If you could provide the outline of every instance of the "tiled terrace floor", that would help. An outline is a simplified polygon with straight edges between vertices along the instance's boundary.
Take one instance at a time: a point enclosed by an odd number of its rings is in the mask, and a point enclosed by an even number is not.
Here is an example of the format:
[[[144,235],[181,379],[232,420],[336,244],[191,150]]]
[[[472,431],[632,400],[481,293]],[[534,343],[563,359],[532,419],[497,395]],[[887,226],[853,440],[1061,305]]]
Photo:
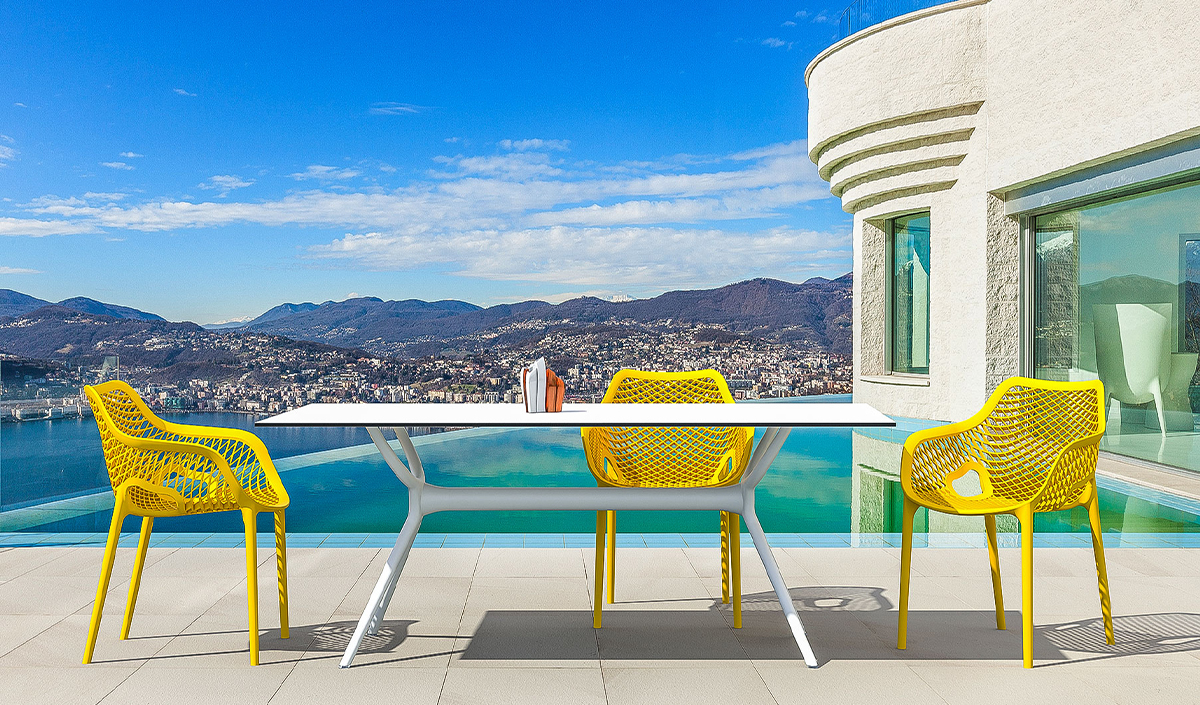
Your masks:
[[[744,552],[745,625],[733,630],[731,612],[719,602],[718,553],[716,548],[630,548],[618,553],[618,604],[606,607],[604,629],[591,629],[591,550],[576,548],[415,548],[380,635],[364,644],[353,669],[338,670],[337,662],[387,553],[379,548],[291,548],[290,553],[292,637],[278,639],[273,554],[261,551],[262,667],[249,667],[245,631],[244,554],[239,548],[151,548],[130,641],[117,640],[133,550],[121,549],[93,666],[80,664],[102,548],[80,546],[0,549],[0,683],[4,702],[91,703],[312,703],[385,701],[406,703],[695,703],[890,703],[1087,702],[1198,702],[1200,677],[1200,550],[1182,548],[1116,548],[1108,550],[1118,645],[1103,644],[1091,551],[1086,548],[1042,548],[1037,551],[1035,670],[1023,671],[1020,660],[1019,555],[1012,548],[1003,550],[1009,631],[995,631],[985,553],[980,549],[923,548],[914,552],[914,587],[908,652],[895,650],[898,550],[894,548],[779,548],[775,551],[822,665],[805,669],[752,548]]]

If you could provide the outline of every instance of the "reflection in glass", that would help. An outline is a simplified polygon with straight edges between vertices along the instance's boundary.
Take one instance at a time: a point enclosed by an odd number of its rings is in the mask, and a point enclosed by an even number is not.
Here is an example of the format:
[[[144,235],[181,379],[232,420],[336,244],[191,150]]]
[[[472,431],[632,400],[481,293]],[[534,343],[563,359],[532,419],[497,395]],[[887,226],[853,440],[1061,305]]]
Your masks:
[[[891,369],[895,372],[917,374],[929,374],[929,294],[930,218],[927,212],[893,219],[892,224],[892,354]]]
[[[1038,378],[1062,380],[1099,379],[1104,382],[1110,413],[1104,449],[1200,471],[1200,444],[1193,429],[1200,404],[1200,388],[1195,380],[1200,339],[1200,184],[1190,183],[1036,217],[1034,223],[1034,368]]]

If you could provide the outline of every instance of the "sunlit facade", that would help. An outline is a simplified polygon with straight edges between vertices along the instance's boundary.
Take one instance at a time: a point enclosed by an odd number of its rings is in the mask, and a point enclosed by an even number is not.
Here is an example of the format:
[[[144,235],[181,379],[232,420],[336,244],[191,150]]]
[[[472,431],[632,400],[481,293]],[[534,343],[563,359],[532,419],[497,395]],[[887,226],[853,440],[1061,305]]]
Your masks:
[[[1101,379],[1109,396],[1106,451],[1145,461],[1200,472],[1200,375],[1200,81],[1200,59],[1186,38],[1200,36],[1200,5],[1182,0],[1121,5],[1080,0],[957,0],[882,21],[841,40],[813,60],[806,73],[810,101],[809,154],[855,221],[854,397],[897,416],[936,421],[958,421],[974,413],[1001,380],[1017,374],[1055,380]],[[856,450],[879,455],[869,465],[887,475],[899,453],[856,438]]]

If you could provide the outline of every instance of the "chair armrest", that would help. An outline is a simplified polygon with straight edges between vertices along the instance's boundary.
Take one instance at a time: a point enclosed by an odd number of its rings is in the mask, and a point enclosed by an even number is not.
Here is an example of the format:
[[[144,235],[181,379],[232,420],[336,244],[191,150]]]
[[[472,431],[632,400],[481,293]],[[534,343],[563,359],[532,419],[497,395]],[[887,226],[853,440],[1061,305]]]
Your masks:
[[[290,501],[264,443],[255,434],[239,429],[179,424],[164,421],[165,429],[175,436],[174,440],[193,443],[210,448],[224,457],[239,487],[245,490],[249,489],[239,471],[247,467],[248,461],[253,460],[262,471],[272,489],[281,499],[285,507]],[[205,439],[228,442],[209,445],[203,442]],[[243,445],[249,453],[241,453],[235,444]]]
[[[1031,500],[1035,511],[1052,511],[1076,506],[1085,488],[1094,478],[1099,444],[1104,432],[1100,432],[1077,440],[1069,444],[1060,451],[1043,483]]]
[[[123,444],[135,450],[161,454],[156,463],[158,471],[150,478],[140,478],[150,484],[170,490],[186,497],[187,495],[168,483],[168,473],[177,468],[189,470],[198,475],[213,475],[212,469],[215,468],[219,482],[218,487],[225,486],[231,491],[240,503],[248,500],[245,490],[224,456],[216,450],[200,443],[156,438],[141,438],[129,436],[117,431]],[[195,483],[197,479],[189,478],[184,480],[185,486],[189,481]]]
[[[904,444],[900,472],[902,488],[908,496],[927,501],[930,497],[930,493],[940,491],[951,477],[969,460],[978,460],[969,451],[963,437],[980,423],[974,418],[940,427],[921,430],[909,435]]]

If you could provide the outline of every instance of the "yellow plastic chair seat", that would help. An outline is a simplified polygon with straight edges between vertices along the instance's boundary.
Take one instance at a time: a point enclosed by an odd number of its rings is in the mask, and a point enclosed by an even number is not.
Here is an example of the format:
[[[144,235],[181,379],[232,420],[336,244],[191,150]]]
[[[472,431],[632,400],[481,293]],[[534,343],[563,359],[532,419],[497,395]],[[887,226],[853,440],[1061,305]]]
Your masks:
[[[250,656],[252,665],[258,664],[257,536],[256,517],[259,512],[273,512],[275,523],[281,638],[289,636],[287,599],[286,532],[284,512],[290,501],[263,443],[253,434],[235,429],[203,427],[169,423],[154,415],[129,385],[119,380],[85,388],[101,437],[106,466],[115,495],[115,503],[83,661],[86,665],[92,660],[122,525],[126,516],[141,516],[143,520],[120,639],[128,637],[154,519],[235,510],[241,511],[245,530]]]
[[[754,432],[749,428],[716,427],[710,428],[656,427],[600,427],[581,429],[581,435],[589,468],[600,486],[623,487],[716,487],[738,483],[748,463]],[[615,374],[601,403],[733,403],[733,398],[722,375],[715,370],[668,373],[625,369]],[[734,627],[741,627],[740,580],[740,515],[721,511],[722,600],[734,602]],[[607,573],[607,602],[615,600],[615,512],[597,512],[596,585],[594,600],[594,627],[601,627],[601,597]]]
[[[1017,377],[1002,382],[979,413],[963,422],[916,432],[906,440],[902,454],[901,483],[904,494],[899,617],[897,647],[906,649],[909,587],[914,515],[920,507],[949,514],[984,516],[998,629],[1005,629],[995,514],[1012,514],[1021,526],[1022,580],[1023,665],[1032,668],[1033,602],[1033,522],[1035,513],[1086,507],[1089,515],[1106,640],[1114,644],[1110,598],[1103,549],[1095,471],[1099,443],[1105,429],[1103,385],[1099,381],[1055,382]],[[973,471],[978,477],[981,493],[967,497],[955,490],[953,483]]]

